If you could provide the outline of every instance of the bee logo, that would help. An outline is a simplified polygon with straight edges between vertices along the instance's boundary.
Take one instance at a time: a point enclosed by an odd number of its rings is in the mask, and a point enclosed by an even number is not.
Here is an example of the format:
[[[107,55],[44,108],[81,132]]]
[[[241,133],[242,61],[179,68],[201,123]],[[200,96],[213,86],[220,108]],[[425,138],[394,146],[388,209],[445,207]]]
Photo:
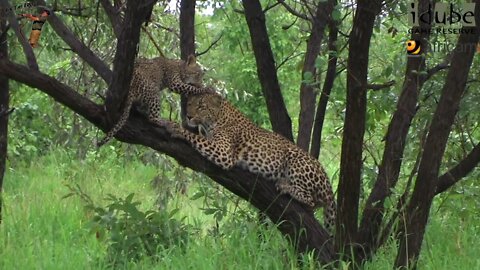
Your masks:
[[[38,41],[40,38],[41,32],[43,25],[47,20],[47,18],[50,14],[50,11],[46,10],[43,10],[41,14],[39,16],[35,16],[31,14],[22,14],[21,13],[20,18],[27,18],[27,19],[32,21],[32,28],[29,39],[29,42],[32,47],[35,48],[38,46]]]
[[[421,46],[420,41],[416,40],[408,40],[406,43],[407,47],[407,51],[408,55],[419,55],[421,52]]]

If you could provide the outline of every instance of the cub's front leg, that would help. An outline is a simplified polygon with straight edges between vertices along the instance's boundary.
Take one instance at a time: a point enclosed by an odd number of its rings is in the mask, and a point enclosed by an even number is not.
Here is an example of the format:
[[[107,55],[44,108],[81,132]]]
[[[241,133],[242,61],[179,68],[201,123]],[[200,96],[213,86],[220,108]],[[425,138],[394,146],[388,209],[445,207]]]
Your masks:
[[[231,169],[236,163],[233,145],[230,138],[225,134],[220,132],[216,132],[211,135],[209,139],[191,132],[185,129],[178,124],[170,122],[167,126],[167,130],[171,133],[172,137],[182,139],[187,141],[203,156],[212,162],[226,170]]]

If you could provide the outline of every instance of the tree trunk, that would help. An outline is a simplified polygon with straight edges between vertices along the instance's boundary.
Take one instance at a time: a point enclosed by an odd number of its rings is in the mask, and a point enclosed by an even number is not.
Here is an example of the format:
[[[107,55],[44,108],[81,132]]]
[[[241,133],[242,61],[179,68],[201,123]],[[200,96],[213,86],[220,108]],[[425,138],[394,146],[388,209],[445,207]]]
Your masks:
[[[420,164],[416,181],[412,196],[406,210],[405,216],[400,218],[400,222],[406,221],[400,225],[401,230],[400,237],[400,244],[395,264],[398,267],[416,267],[417,261],[420,251],[432,201],[436,190],[436,182],[444,152],[450,131],[459,107],[460,101],[465,89],[466,83],[480,33],[480,22],[477,17],[476,28],[468,28],[474,30],[474,33],[464,33],[460,35],[456,47],[462,49],[454,50],[452,57],[451,66],[447,75],[440,99],[436,110],[433,117],[426,141],[424,150]],[[480,0],[475,0],[476,5],[475,14],[479,14],[480,10]]]
[[[133,64],[137,54],[137,47],[140,36],[140,28],[148,14],[150,14],[155,2],[154,0],[147,0],[139,1],[129,0],[127,2],[127,6],[123,23],[122,31],[118,40],[117,47],[113,64],[113,76],[107,92],[105,103],[107,111],[109,115],[109,119],[117,119],[122,107],[123,101],[127,97],[134,66]]]
[[[328,64],[327,70],[321,94],[319,102],[317,106],[314,123],[310,153],[314,157],[318,159],[320,154],[321,142],[322,133],[324,120],[325,118],[327,105],[334,82],[337,75],[336,73],[337,57],[338,50],[336,44],[338,36],[338,30],[335,22],[331,21],[329,24],[329,33],[328,50],[332,53],[329,53]]]
[[[195,12],[196,0],[181,0],[180,7],[180,41],[181,59],[187,60],[188,56],[195,54]],[[186,110],[187,100],[185,95],[181,95],[181,115],[182,123],[185,123],[186,114]],[[186,128],[188,128],[188,125],[182,125]]]
[[[330,0],[325,2],[321,1],[318,4],[315,16],[312,19],[312,29],[308,40],[302,72],[302,78],[307,73],[312,74],[312,78],[317,78],[317,69],[315,65],[316,60],[320,52],[326,26],[329,20],[331,20],[331,15],[335,1]],[[316,90],[317,86],[312,85],[312,82],[302,82],[300,89],[300,102],[299,129],[297,139],[297,145],[308,153],[310,142],[315,112]]]
[[[336,231],[336,243],[339,249],[348,252],[350,246],[355,240],[357,232],[357,227],[360,185],[361,185],[362,153],[363,140],[365,128],[366,100],[369,48],[375,19],[381,8],[382,0],[359,0],[357,6],[356,14],[353,20],[353,26],[349,40],[349,52],[347,68],[347,88],[346,111],[342,147],[340,171],[340,177],[338,189],[338,213]]]
[[[425,57],[410,57],[407,61],[404,84],[393,116],[388,128],[383,156],[380,166],[378,176],[371,193],[367,200],[361,223],[359,236],[360,236],[359,242],[363,245],[364,256],[369,256],[378,246],[376,242],[383,221],[384,207],[384,200],[391,194],[391,190],[396,184],[398,179],[403,157],[403,153],[409,129],[413,118],[416,113],[416,109],[419,92],[424,82],[421,78],[421,72],[425,70]],[[428,47],[429,34],[423,32],[420,34],[412,34],[411,39],[420,41],[425,54]],[[421,14],[427,11],[431,2],[428,0],[419,1],[419,13]],[[420,28],[425,29],[430,29],[432,25],[421,22]]]
[[[0,73],[0,223],[2,222],[3,192],[3,183],[4,175],[6,168],[7,151],[8,141],[8,129],[9,107],[9,78]],[[8,59],[8,53],[7,34],[4,32],[7,31],[6,22],[6,18],[1,16],[0,21],[0,60]]]
[[[265,23],[265,17],[259,0],[243,0],[244,12],[250,33],[252,44],[257,66],[257,72],[261,85],[263,95],[266,101],[267,108],[273,131],[282,135],[293,142],[293,136],[291,120],[286,109],[277,76],[274,57],[273,56]]]

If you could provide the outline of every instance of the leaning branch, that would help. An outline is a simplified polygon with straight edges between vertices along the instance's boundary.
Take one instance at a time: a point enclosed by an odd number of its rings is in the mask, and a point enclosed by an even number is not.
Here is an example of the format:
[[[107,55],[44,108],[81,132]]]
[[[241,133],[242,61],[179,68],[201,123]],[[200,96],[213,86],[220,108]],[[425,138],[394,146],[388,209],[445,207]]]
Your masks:
[[[304,14],[299,12],[290,6],[283,0],[278,0],[278,4],[279,2],[288,12],[297,17],[308,21],[312,21],[312,19],[308,17],[308,16]]]
[[[64,42],[68,44],[73,51],[77,54],[93,68],[102,78],[105,82],[110,83],[112,76],[112,72],[106,64],[82,42],[75,36],[61,20],[61,19],[57,17],[53,11],[50,11],[50,14],[48,18],[48,23],[58,35],[62,38]],[[46,6],[45,0],[38,0],[35,2],[39,5]]]
[[[216,45],[220,40],[223,36],[223,33],[221,33],[205,50],[201,52],[196,54],[196,56],[200,56],[206,53]]]
[[[392,80],[387,82],[379,84],[367,84],[367,89],[374,90],[372,91],[377,91],[386,88],[388,88],[394,85],[397,82],[394,80]]]
[[[455,166],[438,178],[435,196],[445,191],[455,184],[468,174],[475,169],[475,168],[480,162],[480,143],[478,143],[467,156],[463,159]]]

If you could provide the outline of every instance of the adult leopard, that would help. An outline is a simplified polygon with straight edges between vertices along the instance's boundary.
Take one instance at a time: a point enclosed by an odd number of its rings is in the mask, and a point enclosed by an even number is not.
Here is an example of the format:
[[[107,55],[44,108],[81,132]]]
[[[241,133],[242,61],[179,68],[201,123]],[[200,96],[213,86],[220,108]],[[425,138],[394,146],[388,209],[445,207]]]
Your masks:
[[[319,207],[324,207],[324,222],[327,229],[333,232],[336,214],[336,206],[331,185],[327,176],[319,161],[315,159],[288,140],[280,135],[256,126],[229,102],[218,94],[210,93],[205,93],[188,97],[186,112],[186,119],[188,126],[199,129],[200,136],[190,132],[176,123],[168,123],[167,128],[174,137],[185,139],[205,157],[227,171],[237,164],[253,173],[258,173],[268,179],[275,181],[277,189],[283,194],[290,194],[293,198],[306,205],[313,210]]]

